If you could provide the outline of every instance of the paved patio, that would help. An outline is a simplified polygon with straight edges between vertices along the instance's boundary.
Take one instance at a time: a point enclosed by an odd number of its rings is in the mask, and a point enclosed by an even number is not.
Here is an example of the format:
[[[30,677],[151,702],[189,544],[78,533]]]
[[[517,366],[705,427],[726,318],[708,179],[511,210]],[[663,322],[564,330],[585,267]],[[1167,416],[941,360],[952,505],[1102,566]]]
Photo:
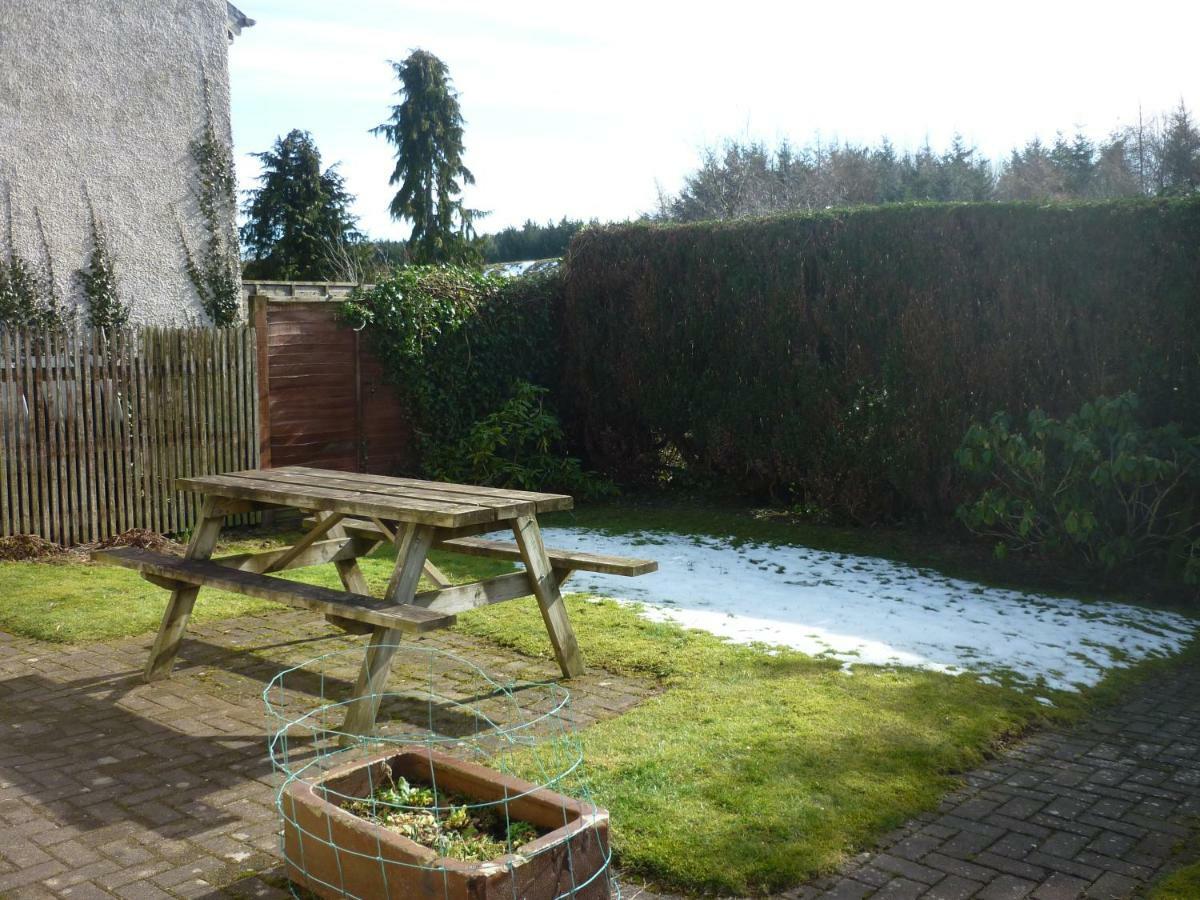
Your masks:
[[[173,679],[147,686],[140,679],[150,637],[67,648],[0,635],[0,897],[290,897],[280,876],[271,767],[264,745],[269,726],[260,697],[264,684],[281,669],[362,640],[332,635],[324,621],[309,614],[289,612],[195,626]],[[788,892],[786,898],[989,900],[1132,897],[1191,851],[1191,836],[1200,811],[1200,666],[1181,666],[1073,730],[1037,734],[972,774],[938,811],[916,819],[852,862],[840,875]],[[594,672],[572,683],[573,710],[580,726],[628,710],[655,692],[654,683]],[[501,679],[548,680],[558,674],[553,662],[524,659],[455,633],[441,632],[425,642],[463,656]],[[419,661],[400,656],[397,675],[420,680]],[[625,897],[656,897],[625,880]]]
[[[283,668],[363,641],[334,635],[321,618],[297,611],[194,626],[172,679],[146,686],[140,678],[151,637],[65,648],[0,634],[0,898],[105,897],[291,896],[281,888],[271,767],[265,741],[269,726],[260,695],[266,682]],[[655,685],[595,671],[571,683],[573,715],[580,726],[625,711],[655,692]],[[441,632],[423,642],[459,654],[502,680],[551,680],[559,674],[553,661],[527,660],[457,634]],[[395,670],[403,680],[406,664],[402,653]],[[339,689],[327,679],[325,691]]]

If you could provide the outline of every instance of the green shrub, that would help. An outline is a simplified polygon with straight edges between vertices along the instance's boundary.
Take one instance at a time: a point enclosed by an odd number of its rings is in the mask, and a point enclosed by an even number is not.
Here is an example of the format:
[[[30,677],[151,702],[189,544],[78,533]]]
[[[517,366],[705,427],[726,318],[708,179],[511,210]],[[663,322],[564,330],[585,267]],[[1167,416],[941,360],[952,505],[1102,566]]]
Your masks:
[[[583,472],[578,461],[566,455],[560,425],[546,398],[557,384],[559,364],[552,314],[562,285],[555,270],[514,279],[457,267],[407,267],[344,304],[342,318],[356,327],[364,327],[374,351],[381,360],[390,381],[397,385],[410,404],[424,470],[434,477],[532,489],[558,489],[582,495],[604,494],[607,482]]]
[[[530,490],[559,490],[587,500],[613,494],[613,486],[608,480],[584,471],[578,459],[567,455],[563,443],[563,433],[557,417],[545,404],[546,389],[519,380],[514,387],[513,396],[492,413],[475,423],[464,437],[456,442],[431,448],[423,462],[429,475],[437,479]]]
[[[1128,393],[1113,399],[1098,398],[1061,422],[1036,409],[1028,414],[1025,431],[1014,430],[1009,415],[998,412],[989,423],[971,425],[957,453],[958,463],[984,490],[958,509],[959,518],[973,531],[996,539],[1000,556],[1012,550],[1048,556],[1077,556],[1089,566],[1104,570],[1161,561],[1191,584],[1200,581],[1200,436],[1185,438],[1176,424],[1150,429],[1137,423],[1137,397]]]
[[[1002,409],[1019,416],[1036,407],[1062,417],[1093,397],[1136,390],[1149,425],[1179,422],[1189,434],[1200,430],[1200,204],[1195,199],[1042,206],[1034,204],[921,204],[684,225],[637,224],[584,230],[573,240],[566,258],[561,333],[564,370],[558,406],[565,426],[588,463],[626,480],[651,479],[664,449],[679,453],[688,466],[741,491],[773,495],[855,521],[951,515],[962,496],[953,456],[968,425]]]

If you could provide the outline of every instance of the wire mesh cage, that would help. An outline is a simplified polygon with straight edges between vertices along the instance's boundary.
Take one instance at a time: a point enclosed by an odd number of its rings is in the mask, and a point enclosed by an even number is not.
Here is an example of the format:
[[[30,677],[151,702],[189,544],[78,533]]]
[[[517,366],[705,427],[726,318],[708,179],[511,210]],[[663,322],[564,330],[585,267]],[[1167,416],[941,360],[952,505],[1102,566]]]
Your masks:
[[[396,645],[388,689],[368,699],[378,707],[377,726],[371,735],[352,734],[342,728],[363,652],[360,647],[332,652],[280,672],[262,692],[272,731],[268,746],[277,777],[276,804],[282,823],[282,850],[291,883],[320,897],[541,900],[621,898],[611,867],[607,812],[594,804],[586,777],[582,744],[572,718],[569,691],[554,683],[500,683],[470,661],[436,647],[412,643]]]

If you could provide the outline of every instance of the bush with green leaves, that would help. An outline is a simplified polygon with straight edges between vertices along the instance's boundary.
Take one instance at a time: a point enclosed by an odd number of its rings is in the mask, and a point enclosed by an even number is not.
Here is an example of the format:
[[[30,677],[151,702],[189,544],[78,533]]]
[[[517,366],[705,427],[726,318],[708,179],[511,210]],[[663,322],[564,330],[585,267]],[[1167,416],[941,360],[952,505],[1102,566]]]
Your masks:
[[[510,398],[495,411],[476,422],[462,438],[452,443],[431,447],[423,460],[427,474],[438,479],[528,490],[559,490],[583,499],[593,499],[612,495],[615,489],[609,480],[583,470],[579,459],[568,455],[564,449],[562,428],[557,417],[546,403],[547,389],[518,380]]]
[[[998,556],[1015,550],[1050,557],[1077,557],[1091,567],[1110,572],[1118,568],[1165,564],[1169,573],[1193,584],[1200,583],[1200,436],[1186,436],[1176,424],[1150,428],[1138,422],[1139,403],[1135,394],[1126,393],[1114,398],[1097,398],[1062,421],[1035,410],[1028,414],[1025,430],[1016,429],[1007,413],[997,413],[989,422],[972,424],[956,454],[958,464],[983,491],[959,507],[958,516],[972,531],[995,539]]]
[[[408,402],[426,472],[437,477],[593,494],[604,489],[564,453],[560,426],[547,400],[557,385],[558,360],[553,313],[562,283],[556,270],[513,279],[454,266],[401,268],[371,289],[358,292],[341,308],[343,322],[363,330],[389,378]]]

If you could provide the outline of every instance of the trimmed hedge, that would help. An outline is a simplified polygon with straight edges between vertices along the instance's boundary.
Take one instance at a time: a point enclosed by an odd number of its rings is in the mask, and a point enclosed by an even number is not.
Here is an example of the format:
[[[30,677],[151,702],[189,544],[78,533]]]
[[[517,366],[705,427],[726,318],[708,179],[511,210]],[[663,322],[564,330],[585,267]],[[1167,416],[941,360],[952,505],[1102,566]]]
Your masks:
[[[665,451],[740,490],[772,493],[859,521],[951,513],[960,496],[953,455],[969,425],[1002,410],[1019,416],[1036,407],[1063,417],[1095,397],[1136,391],[1149,426],[1178,422],[1186,433],[1200,433],[1200,201],[1188,200],[1041,206],[1030,204],[920,204],[692,225],[629,225],[585,230],[573,240],[565,262],[566,279],[560,320],[563,372],[559,405],[592,464],[627,480],[653,477]]]

